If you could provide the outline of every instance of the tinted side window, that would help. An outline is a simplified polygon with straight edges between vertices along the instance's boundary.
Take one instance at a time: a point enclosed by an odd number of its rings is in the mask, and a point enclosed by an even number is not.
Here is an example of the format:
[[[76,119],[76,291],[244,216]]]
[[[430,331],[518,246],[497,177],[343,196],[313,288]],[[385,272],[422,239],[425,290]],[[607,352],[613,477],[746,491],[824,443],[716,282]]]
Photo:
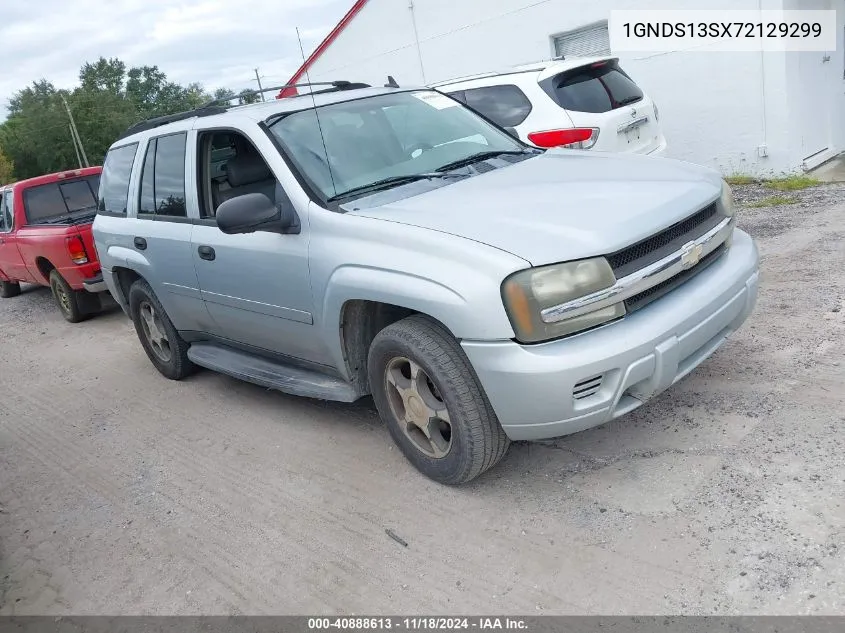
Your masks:
[[[531,103],[520,89],[514,85],[501,85],[464,90],[462,101],[502,127],[512,127],[521,124],[527,117],[532,109]]]
[[[466,100],[465,91],[461,90],[460,91],[448,92],[449,96],[465,104],[466,104]]]
[[[108,213],[126,214],[127,210],[129,182],[132,167],[138,143],[134,143],[108,151],[106,156],[100,181],[98,211]]]
[[[578,112],[603,113],[638,101],[643,98],[643,93],[635,83],[615,64],[608,63],[601,65],[583,68],[560,74],[544,82],[543,88],[562,108]]]
[[[8,190],[4,196],[4,203],[5,223],[6,231],[12,231],[14,228],[14,222],[15,218],[14,215],[15,207],[14,200],[15,198],[13,190]]]
[[[12,202],[13,196],[11,191],[4,194],[0,194],[0,232],[10,232],[13,228]]]
[[[185,156],[187,136],[185,132],[157,138],[155,154],[154,183],[155,214],[182,217],[187,216],[185,200]]]
[[[140,193],[140,197],[138,211],[139,214],[154,214],[156,209],[154,187],[154,175],[156,144],[156,139],[151,139],[148,145],[142,171]]]

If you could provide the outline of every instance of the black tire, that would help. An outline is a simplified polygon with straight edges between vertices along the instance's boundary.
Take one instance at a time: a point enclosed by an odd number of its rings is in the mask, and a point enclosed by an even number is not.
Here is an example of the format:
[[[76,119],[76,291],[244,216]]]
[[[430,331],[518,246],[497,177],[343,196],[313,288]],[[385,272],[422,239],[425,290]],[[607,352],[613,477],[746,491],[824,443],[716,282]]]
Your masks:
[[[62,315],[69,323],[77,323],[87,319],[90,315],[86,301],[87,297],[81,296],[84,290],[74,290],[61,275],[58,271],[54,269],[50,272],[49,279],[50,286],[53,296]]]
[[[368,365],[369,380],[376,406],[392,437],[408,460],[423,474],[440,483],[455,485],[470,481],[497,464],[505,454],[510,443],[499,422],[466,356],[453,336],[443,326],[427,317],[415,315],[388,326],[376,336],[369,350]],[[425,387],[407,389],[395,383],[398,372],[408,384],[415,384],[407,377],[416,364],[426,375]],[[422,401],[444,404],[448,422],[444,422],[441,415],[429,416],[437,407],[425,407],[427,413],[420,413],[417,403],[410,400],[425,391]],[[429,433],[424,433],[407,419],[416,415],[427,421]],[[397,413],[400,409],[406,413],[402,420]],[[416,382],[423,385],[419,377]]]
[[[0,298],[11,298],[19,295],[21,291],[20,283],[14,282],[10,282],[0,281]]]
[[[132,284],[129,293],[129,302],[130,314],[140,341],[149,359],[159,372],[166,377],[173,380],[181,380],[195,371],[196,367],[188,358],[187,353],[190,345],[180,337],[159,301],[146,280],[140,279]],[[151,319],[155,327],[149,326]]]

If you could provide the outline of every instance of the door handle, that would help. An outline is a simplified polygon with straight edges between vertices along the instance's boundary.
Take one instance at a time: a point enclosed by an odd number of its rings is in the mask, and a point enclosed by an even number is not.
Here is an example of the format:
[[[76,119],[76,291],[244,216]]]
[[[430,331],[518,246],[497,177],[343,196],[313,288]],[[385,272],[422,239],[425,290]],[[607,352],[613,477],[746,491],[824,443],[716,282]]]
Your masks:
[[[216,256],[215,251],[212,247],[208,246],[198,246],[198,253],[200,258],[209,261],[213,261]]]
[[[145,239],[141,237],[135,237],[134,240],[134,246],[139,250],[145,250],[147,247],[147,243]]]

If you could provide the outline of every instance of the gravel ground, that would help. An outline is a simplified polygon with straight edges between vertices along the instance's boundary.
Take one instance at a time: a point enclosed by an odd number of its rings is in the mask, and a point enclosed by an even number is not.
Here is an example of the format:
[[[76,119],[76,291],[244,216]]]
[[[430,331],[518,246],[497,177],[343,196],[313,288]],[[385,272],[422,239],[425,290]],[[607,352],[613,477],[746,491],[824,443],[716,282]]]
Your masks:
[[[845,187],[828,185],[798,193],[798,205],[741,210],[739,224],[757,238],[762,252],[762,284],[757,310],[747,324],[693,374],[653,402],[606,426],[552,442],[514,445],[501,465],[469,486],[447,489],[418,476],[392,445],[368,400],[351,406],[295,399],[205,371],[180,384],[160,378],[146,359],[128,320],[117,310],[75,327],[61,320],[46,290],[33,289],[0,305],[0,614],[482,613],[521,614],[843,614],[845,608],[845,464],[843,459],[845,304]],[[737,197],[745,202],[772,194],[753,187],[737,187]],[[404,548],[385,534],[388,527],[409,544]]]

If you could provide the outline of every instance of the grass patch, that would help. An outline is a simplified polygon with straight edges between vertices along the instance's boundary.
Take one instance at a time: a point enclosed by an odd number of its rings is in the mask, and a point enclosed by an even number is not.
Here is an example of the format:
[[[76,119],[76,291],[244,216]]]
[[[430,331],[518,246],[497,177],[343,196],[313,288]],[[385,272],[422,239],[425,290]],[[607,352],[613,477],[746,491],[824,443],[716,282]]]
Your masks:
[[[820,184],[820,180],[806,176],[796,175],[787,177],[769,180],[765,184],[767,188],[773,189],[779,191],[796,191],[806,189]]]
[[[731,186],[742,185],[748,185],[757,183],[759,180],[751,176],[739,175],[733,175],[725,178],[726,182]]]
[[[749,204],[750,208],[763,208],[768,207],[790,205],[799,202],[798,198],[791,196],[783,196],[777,195],[773,196],[767,197]]]

